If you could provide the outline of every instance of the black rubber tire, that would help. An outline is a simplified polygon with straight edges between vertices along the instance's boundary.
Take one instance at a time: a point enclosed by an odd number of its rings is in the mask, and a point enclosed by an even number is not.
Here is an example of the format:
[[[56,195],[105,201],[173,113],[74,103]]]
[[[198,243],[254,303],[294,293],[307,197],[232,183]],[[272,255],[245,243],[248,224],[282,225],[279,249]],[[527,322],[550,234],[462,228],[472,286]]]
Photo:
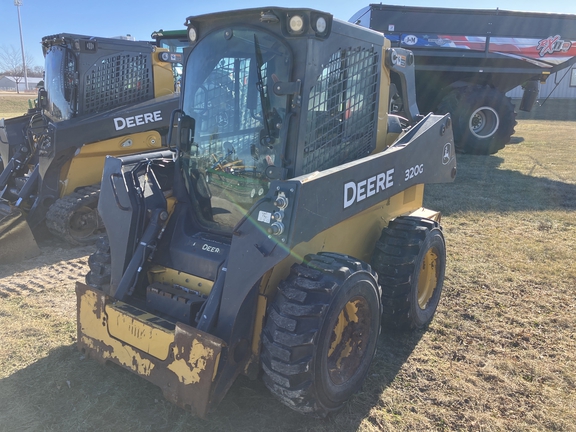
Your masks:
[[[431,322],[438,305],[443,287],[446,263],[446,251],[445,242],[439,223],[428,219],[413,217],[398,217],[385,227],[373,253],[372,266],[377,271],[382,289],[382,304],[383,308],[382,321],[383,330],[405,330],[425,327]]]
[[[514,106],[509,98],[499,91],[488,86],[475,85],[456,89],[447,94],[442,100],[435,112],[441,114],[450,113],[453,123],[453,130],[456,149],[462,153],[481,155],[494,154],[503,148],[510,140],[515,131],[516,117]]]
[[[87,274],[85,279],[87,285],[94,287],[108,293],[111,279],[111,258],[108,237],[104,235],[99,238],[96,243],[96,250],[89,258],[88,262],[90,270]]]
[[[263,333],[263,344],[261,360],[264,383],[280,401],[296,411],[323,418],[330,412],[339,409],[361,387],[375,353],[381,317],[380,290],[376,275],[367,264],[345,255],[322,253],[307,256],[303,264],[295,264],[286,280],[281,282],[276,297],[270,307]]]
[[[79,188],[74,192],[58,200],[50,206],[46,215],[46,225],[50,232],[55,236],[64,239],[70,244],[76,246],[94,244],[102,234],[104,230],[103,224],[97,211],[100,189],[99,185],[95,185]],[[88,228],[86,232],[82,232],[85,215],[88,222]],[[92,229],[89,225],[93,225]]]

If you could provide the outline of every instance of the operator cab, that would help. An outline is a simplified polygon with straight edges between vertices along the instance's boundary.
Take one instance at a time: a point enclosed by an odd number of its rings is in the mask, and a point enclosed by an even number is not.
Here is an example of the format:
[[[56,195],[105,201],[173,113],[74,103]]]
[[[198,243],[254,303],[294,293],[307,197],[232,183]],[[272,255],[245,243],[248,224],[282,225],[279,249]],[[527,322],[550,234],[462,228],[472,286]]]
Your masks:
[[[205,227],[229,234],[254,203],[268,192],[271,177],[276,173],[275,167],[281,164],[284,145],[280,136],[280,130],[286,117],[288,99],[287,95],[276,95],[272,90],[274,83],[288,81],[291,73],[292,57],[289,49],[278,37],[258,29],[236,25],[212,32],[199,42],[187,58],[185,84],[183,90],[183,119],[192,118],[195,124],[193,139],[181,143],[182,170],[192,200],[197,204],[199,220]]]

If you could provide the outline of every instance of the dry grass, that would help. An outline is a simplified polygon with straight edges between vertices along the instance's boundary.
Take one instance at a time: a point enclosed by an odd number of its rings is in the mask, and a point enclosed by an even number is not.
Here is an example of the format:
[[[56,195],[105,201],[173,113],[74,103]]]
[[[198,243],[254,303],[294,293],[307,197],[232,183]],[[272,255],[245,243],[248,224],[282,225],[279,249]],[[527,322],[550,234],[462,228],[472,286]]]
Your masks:
[[[16,93],[4,92],[0,92],[0,118],[7,118],[16,117],[22,115],[27,112],[28,108],[29,108],[28,99],[35,99],[37,94],[25,93],[18,94]]]
[[[442,210],[448,249],[448,265],[444,293],[437,315],[428,330],[411,334],[382,334],[378,352],[362,392],[356,395],[343,411],[324,420],[307,419],[273,400],[261,382],[239,378],[217,410],[206,420],[200,420],[166,402],[158,389],[133,375],[112,366],[103,367],[82,357],[75,349],[75,328],[74,281],[85,273],[89,248],[70,248],[45,242],[42,257],[10,267],[0,267],[0,431],[136,430],[149,431],[239,430],[244,431],[297,431],[466,430],[491,431],[576,430],[576,296],[576,199],[575,146],[576,123],[519,121],[515,142],[493,157],[459,157],[459,173],[455,184],[428,186],[427,206]]]

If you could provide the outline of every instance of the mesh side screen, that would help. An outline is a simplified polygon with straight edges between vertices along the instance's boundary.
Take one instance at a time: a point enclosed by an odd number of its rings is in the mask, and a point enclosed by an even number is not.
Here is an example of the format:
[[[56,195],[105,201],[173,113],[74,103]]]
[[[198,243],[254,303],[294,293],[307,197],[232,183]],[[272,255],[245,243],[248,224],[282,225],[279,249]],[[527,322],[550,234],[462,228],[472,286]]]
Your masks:
[[[378,74],[378,55],[373,49],[339,50],[334,54],[311,90],[308,105],[308,117],[303,164],[304,173],[327,169],[368,155],[375,147],[376,110]]]
[[[85,75],[84,98],[84,113],[93,113],[103,111],[127,104],[132,104],[144,101],[153,97],[153,91],[152,74],[149,55],[128,53],[110,56],[103,59],[98,63]]]

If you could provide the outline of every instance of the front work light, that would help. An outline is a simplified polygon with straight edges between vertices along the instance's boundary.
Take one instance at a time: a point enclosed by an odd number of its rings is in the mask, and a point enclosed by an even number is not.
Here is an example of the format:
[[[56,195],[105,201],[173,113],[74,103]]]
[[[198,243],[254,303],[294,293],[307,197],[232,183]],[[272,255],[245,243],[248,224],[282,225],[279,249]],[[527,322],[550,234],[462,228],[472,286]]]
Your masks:
[[[289,22],[290,30],[295,33],[299,33],[302,32],[304,26],[304,22],[302,17],[298,15],[295,15],[290,18]]]
[[[196,29],[192,26],[191,25],[188,29],[188,37],[191,42],[196,42],[198,36],[197,33]]]
[[[327,27],[327,23],[324,17],[318,17],[315,24],[316,30],[319,33],[324,33]]]

